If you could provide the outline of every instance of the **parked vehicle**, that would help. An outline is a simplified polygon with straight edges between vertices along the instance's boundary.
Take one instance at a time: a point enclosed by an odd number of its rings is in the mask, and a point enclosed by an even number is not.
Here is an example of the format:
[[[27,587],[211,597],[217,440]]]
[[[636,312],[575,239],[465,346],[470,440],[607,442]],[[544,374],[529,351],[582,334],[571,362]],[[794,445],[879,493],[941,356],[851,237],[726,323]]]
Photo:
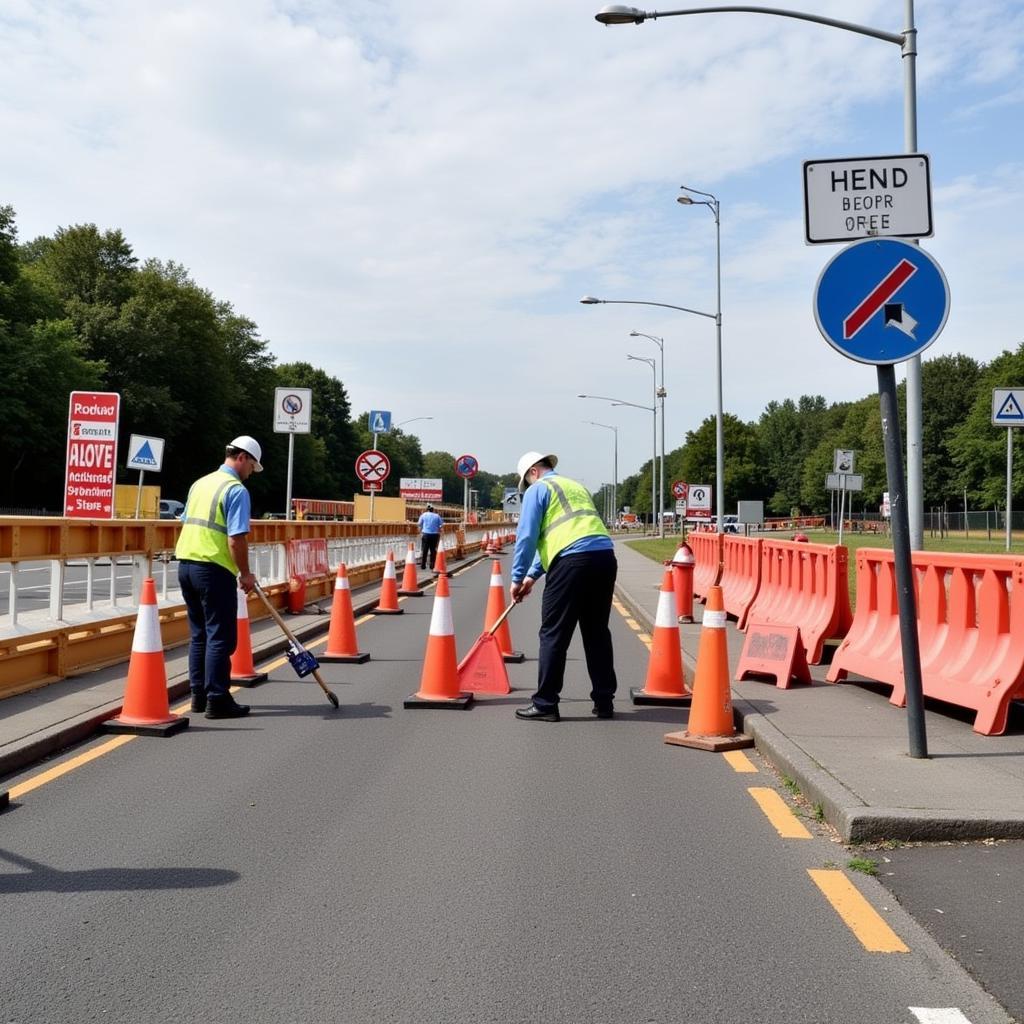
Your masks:
[[[185,505],[180,501],[169,499],[162,499],[159,503],[159,519],[178,519],[184,511]]]

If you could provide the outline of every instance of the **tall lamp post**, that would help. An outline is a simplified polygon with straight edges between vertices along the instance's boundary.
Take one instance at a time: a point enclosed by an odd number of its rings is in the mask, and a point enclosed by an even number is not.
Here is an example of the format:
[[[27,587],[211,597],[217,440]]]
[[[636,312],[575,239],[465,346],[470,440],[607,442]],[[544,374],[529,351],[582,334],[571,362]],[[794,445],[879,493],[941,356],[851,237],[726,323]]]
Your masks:
[[[918,148],[916,82],[917,34],[914,16],[914,0],[904,0],[905,30],[896,33],[809,13],[769,7],[732,5],[694,8],[662,12],[646,12],[634,7],[618,4],[606,5],[594,17],[603,25],[624,24],[641,24],[645,21],[667,17],[709,13],[762,13],[815,23],[875,38],[899,46],[903,62],[904,150],[908,153],[916,153]],[[921,356],[917,355],[906,361],[907,451],[907,504],[911,548],[923,548],[923,478]]]
[[[608,300],[585,295],[579,301],[583,304],[635,304],[672,309],[693,314],[715,320],[718,327],[718,341],[719,357],[716,364],[716,388],[717,394],[716,427],[716,509],[717,527],[720,533],[723,525],[724,503],[724,443],[723,436],[721,334],[721,315],[666,303],[638,300]]]
[[[630,337],[643,337],[649,339],[658,346],[660,355],[660,385],[656,390],[656,396],[659,400],[661,424],[660,441],[659,477],[659,500],[660,520],[659,537],[664,539],[665,533],[664,522],[665,510],[665,400],[667,393],[665,389],[664,368],[664,339],[634,330],[630,332]]]
[[[393,425],[392,429],[395,429],[409,423],[421,420],[433,420],[434,416],[420,416],[405,420]]]
[[[649,407],[644,405],[606,396],[600,396],[580,394],[576,397],[583,399],[589,399],[605,401],[614,406],[626,406],[652,412],[656,417],[656,404]],[[656,432],[655,430],[654,443],[652,454],[652,519],[654,514],[655,491],[654,468],[657,456],[656,441]]]
[[[657,379],[657,368],[656,361],[652,358],[643,357],[632,355],[627,355],[627,360],[642,362],[647,364],[652,369],[652,407],[653,419],[652,428],[653,432],[652,477],[652,533],[653,531],[653,517],[658,514],[661,525],[660,537],[664,539],[664,517],[658,513],[663,512],[656,499],[657,489],[657,398],[658,394]]]
[[[613,431],[614,437],[613,460],[613,480],[611,492],[611,496],[612,512],[610,518],[613,522],[617,515],[618,510],[617,499],[618,470],[617,467],[618,445],[617,436],[618,427],[594,421],[584,421],[584,422]]]

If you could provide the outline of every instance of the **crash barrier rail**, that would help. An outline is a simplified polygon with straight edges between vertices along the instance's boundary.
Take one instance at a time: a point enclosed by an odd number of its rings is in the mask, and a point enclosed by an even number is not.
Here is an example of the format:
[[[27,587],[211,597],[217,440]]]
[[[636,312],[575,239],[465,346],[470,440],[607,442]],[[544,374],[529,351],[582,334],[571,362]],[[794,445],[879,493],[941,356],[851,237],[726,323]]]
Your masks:
[[[719,582],[722,592],[725,611],[736,618],[738,628],[743,629],[746,623],[748,610],[757,596],[760,582],[762,540],[729,535],[725,535],[722,547],[722,570]]]
[[[923,695],[976,711],[974,731],[988,736],[1005,732],[1010,701],[1024,698],[1024,559],[1012,556],[914,552],[911,557],[916,598]],[[890,703],[902,707],[907,700],[903,675],[894,558],[892,550],[861,548],[857,554],[857,606],[850,631],[838,649],[826,678],[831,682],[842,681],[850,672],[893,686]]]
[[[852,618],[850,607],[848,572],[848,551],[845,546],[765,539],[761,541],[759,589],[746,614],[745,624],[797,626],[808,664],[820,664],[825,641],[844,637],[851,628]]]
[[[698,599],[705,600],[711,587],[717,583],[720,575],[722,559],[722,534],[710,532],[694,531],[687,534],[686,542],[694,553],[693,595]]]
[[[188,639],[187,615],[177,585],[173,552],[180,524],[173,520],[70,520],[56,517],[0,518],[0,698],[124,660],[130,651],[142,581],[149,575],[156,579],[162,635],[167,648]],[[411,524],[272,521],[253,521],[249,535],[250,568],[278,605],[283,605],[288,587],[288,543],[295,541],[325,539],[329,571],[306,578],[306,599],[310,601],[330,595],[338,563],[345,562],[354,587],[380,579],[389,548],[401,566],[409,541],[419,548],[418,532]],[[445,525],[440,547],[453,558],[479,549],[488,529]],[[261,606],[252,605],[253,619],[267,614]]]

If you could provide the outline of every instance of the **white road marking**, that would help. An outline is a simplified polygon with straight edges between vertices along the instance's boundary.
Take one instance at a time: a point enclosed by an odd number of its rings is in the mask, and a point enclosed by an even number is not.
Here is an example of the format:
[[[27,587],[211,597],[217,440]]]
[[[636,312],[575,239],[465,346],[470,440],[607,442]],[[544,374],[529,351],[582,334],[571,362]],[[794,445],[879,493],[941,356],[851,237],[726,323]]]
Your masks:
[[[957,1008],[939,1008],[909,1007],[910,1011],[917,1017],[920,1024],[971,1024],[968,1018]]]

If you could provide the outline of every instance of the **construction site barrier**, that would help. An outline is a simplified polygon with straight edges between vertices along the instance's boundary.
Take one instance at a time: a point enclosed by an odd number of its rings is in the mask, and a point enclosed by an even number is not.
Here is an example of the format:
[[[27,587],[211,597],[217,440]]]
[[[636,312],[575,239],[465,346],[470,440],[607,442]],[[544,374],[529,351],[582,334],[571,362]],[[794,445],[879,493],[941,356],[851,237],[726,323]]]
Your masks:
[[[1024,697],[1024,559],[1011,556],[960,554],[914,551],[912,555],[923,694],[976,712],[973,730],[986,736],[1005,732],[1010,701]],[[890,702],[900,707],[906,703],[897,602],[894,557],[892,550],[863,548],[857,554],[857,609],[850,632],[839,648],[826,678],[831,682],[842,681],[850,672],[893,686]]]
[[[761,567],[759,592],[747,612],[746,623],[798,626],[808,665],[821,663],[825,640],[845,637],[853,624],[850,608],[848,572],[848,551],[845,546],[765,539],[761,541]]]
[[[762,540],[729,535],[725,535],[722,546],[722,569],[719,585],[722,590],[725,611],[736,618],[739,629],[745,628],[748,611],[758,593],[760,580]]]
[[[686,541],[694,555],[693,593],[697,599],[705,600],[711,587],[717,584],[720,576],[722,559],[722,534],[711,532],[693,531],[688,533]]]

